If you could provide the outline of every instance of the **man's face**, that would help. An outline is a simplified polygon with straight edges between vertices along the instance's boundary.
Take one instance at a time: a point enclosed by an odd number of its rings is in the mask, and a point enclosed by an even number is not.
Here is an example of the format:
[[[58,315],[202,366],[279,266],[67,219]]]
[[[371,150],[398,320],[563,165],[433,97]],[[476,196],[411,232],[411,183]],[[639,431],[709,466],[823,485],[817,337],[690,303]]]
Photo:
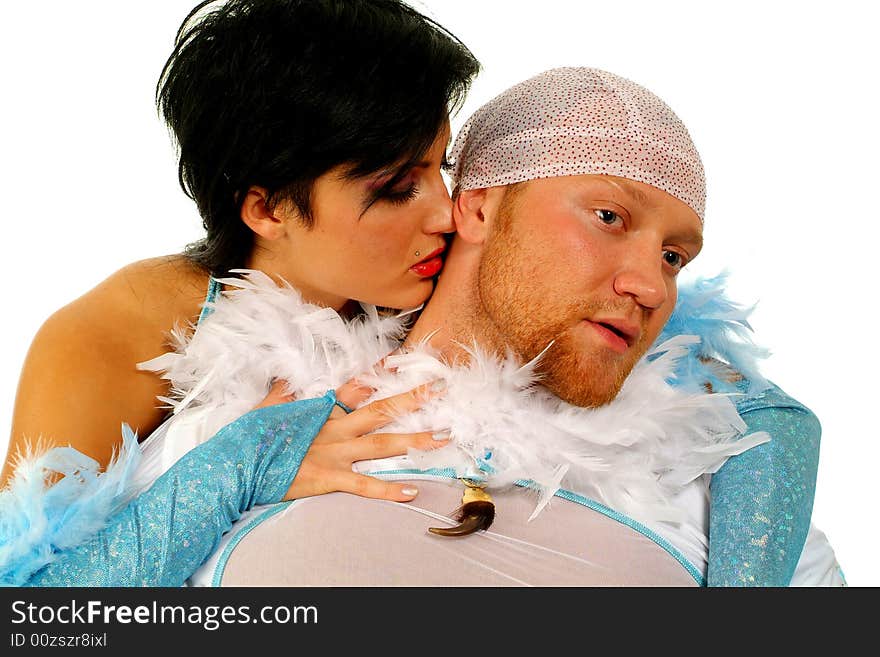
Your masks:
[[[543,384],[564,400],[580,406],[598,406],[613,400],[635,364],[657,337],[674,309],[677,294],[676,277],[681,268],[697,255],[702,245],[702,227],[699,217],[685,203],[652,186],[613,176],[581,175],[534,180],[508,189],[488,236],[478,275],[479,310],[498,340],[513,348],[522,359],[529,360],[553,343],[538,365]]]

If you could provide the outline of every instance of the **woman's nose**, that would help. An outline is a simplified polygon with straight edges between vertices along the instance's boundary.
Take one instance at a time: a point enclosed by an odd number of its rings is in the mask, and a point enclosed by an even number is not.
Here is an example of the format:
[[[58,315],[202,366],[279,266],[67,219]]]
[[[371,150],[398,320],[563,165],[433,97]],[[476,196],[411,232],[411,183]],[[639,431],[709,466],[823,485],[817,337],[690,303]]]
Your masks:
[[[438,180],[432,185],[431,192],[425,225],[425,232],[429,234],[449,233],[454,232],[455,228],[452,215],[453,206],[448,189],[444,181],[438,175]]]

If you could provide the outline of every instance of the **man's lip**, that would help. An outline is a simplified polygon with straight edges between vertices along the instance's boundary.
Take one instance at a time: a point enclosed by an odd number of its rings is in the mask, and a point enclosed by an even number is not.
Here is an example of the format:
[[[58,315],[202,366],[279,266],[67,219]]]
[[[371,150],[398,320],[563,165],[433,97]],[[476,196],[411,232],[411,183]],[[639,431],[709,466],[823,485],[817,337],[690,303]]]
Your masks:
[[[634,345],[638,340],[641,334],[641,329],[638,324],[626,319],[618,318],[593,318],[588,321],[609,327],[617,333],[630,346]]]

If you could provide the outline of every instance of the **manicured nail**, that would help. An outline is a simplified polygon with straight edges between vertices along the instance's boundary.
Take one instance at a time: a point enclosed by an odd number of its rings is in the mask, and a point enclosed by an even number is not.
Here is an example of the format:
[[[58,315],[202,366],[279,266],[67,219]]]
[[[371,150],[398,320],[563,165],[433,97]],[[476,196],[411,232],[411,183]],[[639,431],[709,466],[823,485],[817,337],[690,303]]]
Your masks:
[[[451,437],[451,432],[449,430],[436,432],[432,434],[432,439],[436,441],[446,440]]]
[[[418,489],[415,487],[409,486],[402,489],[402,494],[409,497],[415,497],[418,493]]]
[[[438,379],[431,383],[430,390],[437,393],[442,392],[447,389],[447,382],[443,379]]]

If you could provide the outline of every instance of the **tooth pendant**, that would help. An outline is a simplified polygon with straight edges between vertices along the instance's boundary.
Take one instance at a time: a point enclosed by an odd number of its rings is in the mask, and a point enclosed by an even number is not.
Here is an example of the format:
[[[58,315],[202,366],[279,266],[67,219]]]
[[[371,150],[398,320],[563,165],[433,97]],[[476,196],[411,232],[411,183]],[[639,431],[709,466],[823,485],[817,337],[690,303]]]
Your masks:
[[[494,503],[491,497],[485,490],[486,483],[480,483],[467,479],[461,479],[465,486],[462,498],[462,503],[457,512],[456,519],[459,523],[457,526],[445,528],[437,527],[431,527],[427,530],[434,534],[447,537],[464,536],[480,530],[487,530],[494,521],[495,509]]]

